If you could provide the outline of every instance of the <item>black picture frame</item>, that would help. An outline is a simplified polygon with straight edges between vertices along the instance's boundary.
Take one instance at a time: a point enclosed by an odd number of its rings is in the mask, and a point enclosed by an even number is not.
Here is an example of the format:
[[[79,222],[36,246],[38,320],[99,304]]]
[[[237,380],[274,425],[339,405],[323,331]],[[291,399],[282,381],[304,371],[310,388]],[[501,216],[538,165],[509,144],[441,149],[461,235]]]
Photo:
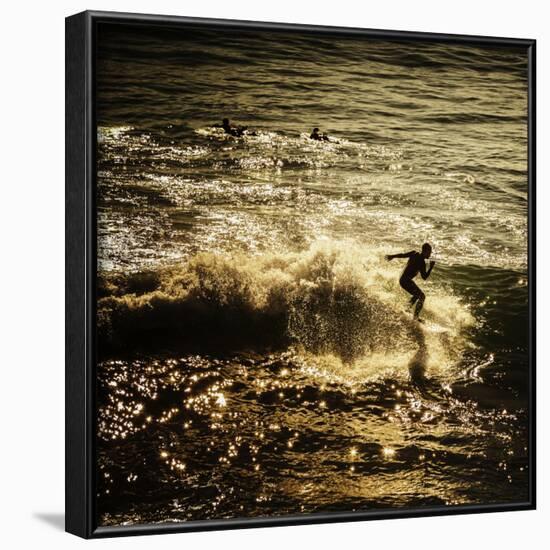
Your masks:
[[[348,28],[329,27],[106,12],[87,11],[66,18],[66,531],[84,538],[90,538],[307,524],[511,511],[536,509],[536,379],[535,375],[536,291],[535,223],[536,113],[536,40]],[[416,508],[287,516],[283,517],[195,521],[172,524],[110,527],[96,527],[94,510],[95,480],[95,401],[94,388],[96,355],[95,348],[96,278],[97,256],[96,244],[95,163],[96,148],[95,87],[95,49],[97,25],[101,22],[150,25],[168,27],[271,30],[299,33],[306,31],[335,36],[339,35],[400,40],[474,44],[481,46],[519,46],[525,48],[528,56],[528,241],[530,398],[529,403],[529,447],[530,497],[527,501],[508,504],[460,505],[446,508],[429,506]]]

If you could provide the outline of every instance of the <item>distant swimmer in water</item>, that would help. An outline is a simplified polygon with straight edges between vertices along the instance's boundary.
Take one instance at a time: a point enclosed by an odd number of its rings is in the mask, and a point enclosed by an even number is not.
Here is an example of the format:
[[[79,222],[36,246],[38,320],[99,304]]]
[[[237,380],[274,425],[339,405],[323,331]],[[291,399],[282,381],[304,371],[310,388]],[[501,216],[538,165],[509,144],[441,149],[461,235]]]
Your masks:
[[[425,259],[430,259],[432,248],[430,244],[426,243],[422,246],[421,254],[415,251],[400,254],[388,255],[385,257],[389,262],[395,258],[408,258],[407,264],[399,280],[400,286],[412,296],[410,302],[412,306],[416,303],[414,314],[414,318],[420,321],[419,316],[421,310],[424,304],[425,299],[425,295],[412,279],[419,273],[425,281],[429,276],[435,264],[435,261],[431,261],[427,270],[426,269]]]
[[[247,135],[256,135],[256,132],[248,132],[248,126],[232,126],[228,118],[224,118],[221,125],[215,125],[215,127],[222,127],[226,134],[231,135],[235,137],[242,137],[246,134]]]
[[[320,134],[319,132],[319,128],[314,128],[310,136],[310,139],[318,141],[330,141],[329,137],[325,134]]]

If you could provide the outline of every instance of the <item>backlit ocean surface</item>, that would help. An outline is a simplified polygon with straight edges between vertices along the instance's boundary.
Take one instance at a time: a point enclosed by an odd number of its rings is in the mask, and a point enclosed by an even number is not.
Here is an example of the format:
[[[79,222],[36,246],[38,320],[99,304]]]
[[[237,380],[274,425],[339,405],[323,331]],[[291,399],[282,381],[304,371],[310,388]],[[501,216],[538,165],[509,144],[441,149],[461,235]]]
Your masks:
[[[97,520],[101,526],[374,509],[526,501],[528,496],[527,63],[525,51],[449,44],[392,42],[294,33],[162,30],[114,25],[99,27],[97,52],[98,318]],[[423,325],[413,322],[406,293],[397,284],[404,260],[384,261],[384,254],[417,250],[425,240],[433,244],[436,265],[429,281],[417,281],[427,294]],[[211,126],[226,117],[258,134],[238,140]],[[336,140],[326,143],[307,139],[315,125]]]

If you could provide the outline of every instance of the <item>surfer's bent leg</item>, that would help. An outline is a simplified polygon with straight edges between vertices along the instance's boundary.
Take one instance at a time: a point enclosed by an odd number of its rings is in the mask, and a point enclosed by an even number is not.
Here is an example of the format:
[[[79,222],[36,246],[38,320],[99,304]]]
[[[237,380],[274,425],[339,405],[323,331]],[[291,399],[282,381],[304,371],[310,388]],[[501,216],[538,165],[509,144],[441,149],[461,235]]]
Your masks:
[[[418,318],[421,310],[424,304],[425,299],[425,295],[421,290],[417,301],[414,314],[414,318]]]
[[[402,277],[399,281],[401,287],[409,293],[412,297],[410,301],[411,305],[417,304],[415,309],[414,317],[417,318],[423,306],[425,299],[425,295],[412,279],[404,278]]]

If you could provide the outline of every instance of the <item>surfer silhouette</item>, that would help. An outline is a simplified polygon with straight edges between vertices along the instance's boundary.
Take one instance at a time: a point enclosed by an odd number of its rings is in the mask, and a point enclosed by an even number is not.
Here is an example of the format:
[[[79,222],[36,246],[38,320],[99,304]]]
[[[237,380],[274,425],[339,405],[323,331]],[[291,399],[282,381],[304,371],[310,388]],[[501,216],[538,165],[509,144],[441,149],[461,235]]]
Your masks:
[[[320,134],[319,132],[319,128],[315,127],[317,128],[314,128],[310,136],[310,139],[320,141],[330,141],[329,137],[325,134]]]
[[[425,299],[425,295],[413,280],[419,273],[424,281],[428,278],[435,264],[435,261],[431,261],[427,270],[425,260],[430,258],[432,250],[431,244],[424,243],[420,253],[414,251],[400,254],[386,255],[386,258],[389,262],[395,258],[408,258],[408,261],[399,280],[400,286],[412,296],[410,301],[411,305],[417,304],[414,311],[414,318],[420,321],[419,316],[421,310],[424,304]]]
[[[247,132],[248,128],[247,126],[235,126],[231,124],[229,118],[224,118],[221,125],[215,125],[215,127],[219,127],[223,128],[224,132],[235,137],[242,137],[247,133],[250,135],[256,135],[256,132]]]

